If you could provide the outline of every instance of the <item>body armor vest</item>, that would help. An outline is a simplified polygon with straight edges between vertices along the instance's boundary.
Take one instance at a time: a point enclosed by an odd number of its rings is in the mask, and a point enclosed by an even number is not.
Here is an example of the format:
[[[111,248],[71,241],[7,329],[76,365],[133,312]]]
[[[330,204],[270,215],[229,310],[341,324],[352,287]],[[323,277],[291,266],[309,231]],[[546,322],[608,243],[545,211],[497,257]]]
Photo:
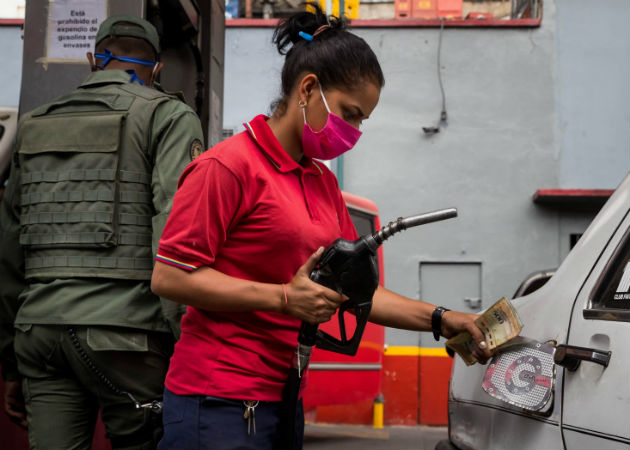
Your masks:
[[[20,125],[17,153],[21,174],[21,225],[20,242],[25,252],[25,272],[27,278],[99,277],[150,280],[153,263],[151,248],[153,207],[151,185],[153,161],[151,135],[153,114],[158,105],[173,98],[156,90],[132,85],[111,84],[95,88],[81,89],[35,110]]]

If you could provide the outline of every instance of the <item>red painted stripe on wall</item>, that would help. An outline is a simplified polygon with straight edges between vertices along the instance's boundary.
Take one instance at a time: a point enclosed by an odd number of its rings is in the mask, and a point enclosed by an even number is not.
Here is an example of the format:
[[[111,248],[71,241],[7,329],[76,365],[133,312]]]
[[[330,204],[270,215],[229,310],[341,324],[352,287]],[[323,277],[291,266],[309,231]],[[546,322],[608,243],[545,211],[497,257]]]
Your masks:
[[[444,27],[484,28],[493,27],[499,27],[504,28],[539,27],[541,24],[541,19],[513,19],[509,20],[493,19],[453,19],[444,21]],[[405,27],[424,28],[428,27],[437,28],[441,27],[441,21],[436,19],[403,18],[405,19],[369,19],[365,20],[357,19],[351,21],[352,28],[369,27],[374,27],[401,28]],[[226,19],[226,27],[275,27],[280,19],[238,18],[235,19]]]
[[[0,26],[4,25],[7,26],[19,26],[23,25],[24,21],[24,19],[14,19],[0,18]]]

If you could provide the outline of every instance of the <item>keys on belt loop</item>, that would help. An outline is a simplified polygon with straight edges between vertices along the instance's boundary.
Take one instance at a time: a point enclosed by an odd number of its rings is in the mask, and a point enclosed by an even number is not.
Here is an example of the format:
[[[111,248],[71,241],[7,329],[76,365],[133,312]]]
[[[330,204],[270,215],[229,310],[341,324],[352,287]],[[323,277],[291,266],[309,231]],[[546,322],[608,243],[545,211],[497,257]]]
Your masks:
[[[159,414],[162,412],[163,404],[162,402],[155,400],[145,403],[140,403],[131,393],[127,392],[122,392],[122,394],[128,396],[130,400],[134,403],[136,409],[149,409],[153,412]]]
[[[253,430],[254,436],[256,433],[255,412],[255,408],[259,405],[259,401],[247,400],[242,402],[245,406],[244,419],[248,420],[248,435],[251,435],[252,424],[253,426]]]

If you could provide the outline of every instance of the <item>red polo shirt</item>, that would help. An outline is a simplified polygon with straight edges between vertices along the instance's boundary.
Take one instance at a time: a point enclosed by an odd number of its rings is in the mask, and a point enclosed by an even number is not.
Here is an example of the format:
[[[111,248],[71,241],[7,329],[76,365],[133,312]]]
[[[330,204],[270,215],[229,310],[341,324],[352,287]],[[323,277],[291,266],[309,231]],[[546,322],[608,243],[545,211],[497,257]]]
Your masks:
[[[247,130],[217,145],[194,160],[182,174],[169,218],[161,238],[157,260],[190,271],[205,265],[237,278],[277,284],[289,282],[299,268],[317,248],[331,244],[338,237],[355,240],[357,235],[344,203],[335,177],[322,163],[307,159],[300,165],[288,156],[261,115],[245,125]],[[179,395],[206,395],[229,398],[271,401],[280,401],[296,345],[300,321],[280,313],[257,311],[232,313],[203,311],[189,306],[182,322],[182,335],[175,348],[166,380],[166,388]]]

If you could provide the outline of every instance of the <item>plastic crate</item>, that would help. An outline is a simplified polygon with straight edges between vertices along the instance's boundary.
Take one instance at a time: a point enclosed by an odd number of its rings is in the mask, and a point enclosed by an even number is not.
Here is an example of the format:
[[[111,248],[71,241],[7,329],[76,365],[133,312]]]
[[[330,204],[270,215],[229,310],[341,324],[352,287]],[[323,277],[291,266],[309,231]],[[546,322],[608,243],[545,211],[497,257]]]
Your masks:
[[[457,18],[462,18],[463,12],[463,0],[438,0],[438,4],[437,13],[438,17],[450,19]]]
[[[408,17],[426,19],[431,19],[444,18],[448,19],[455,18],[461,18],[463,13],[463,0],[395,0],[395,14],[396,18],[403,18]]]
[[[429,19],[433,19],[438,18],[438,13],[437,0],[411,0],[411,17],[416,18]]]
[[[411,3],[415,0],[395,0],[395,18],[411,18]]]

